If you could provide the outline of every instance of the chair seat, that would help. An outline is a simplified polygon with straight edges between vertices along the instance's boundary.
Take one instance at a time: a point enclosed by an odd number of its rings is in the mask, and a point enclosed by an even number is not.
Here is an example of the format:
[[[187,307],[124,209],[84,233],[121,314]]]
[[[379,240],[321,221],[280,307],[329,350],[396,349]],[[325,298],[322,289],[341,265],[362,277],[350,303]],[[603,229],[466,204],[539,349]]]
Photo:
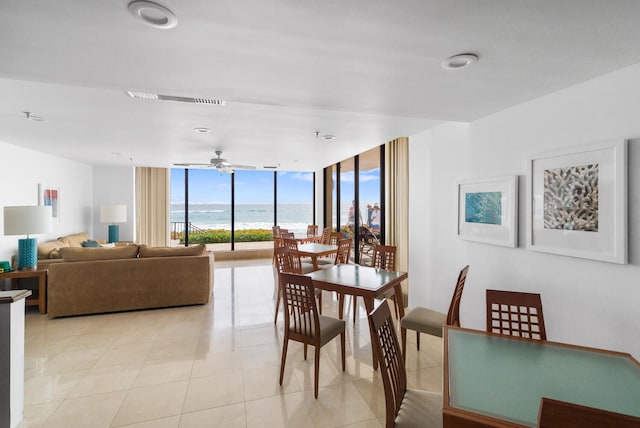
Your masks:
[[[401,327],[407,329],[439,337],[443,337],[443,326],[446,322],[447,315],[427,308],[417,307],[408,312],[401,320]]]
[[[407,389],[398,413],[395,419],[395,427],[400,428],[439,428],[443,426],[443,417],[442,413],[443,399],[442,394],[433,392]]]
[[[328,265],[329,267],[335,264],[335,263],[334,259],[328,258],[319,258],[317,259],[317,263],[320,267],[320,265]]]
[[[332,317],[327,316],[319,315],[320,333],[320,346],[324,345],[330,341],[338,335],[345,331],[346,325],[345,321]],[[292,325],[291,331],[296,333],[300,333],[296,326],[305,324],[303,322]],[[313,325],[311,325],[311,330],[310,334],[314,334],[313,330]]]
[[[302,274],[306,274],[314,271],[314,267],[312,263],[302,262],[301,265]]]

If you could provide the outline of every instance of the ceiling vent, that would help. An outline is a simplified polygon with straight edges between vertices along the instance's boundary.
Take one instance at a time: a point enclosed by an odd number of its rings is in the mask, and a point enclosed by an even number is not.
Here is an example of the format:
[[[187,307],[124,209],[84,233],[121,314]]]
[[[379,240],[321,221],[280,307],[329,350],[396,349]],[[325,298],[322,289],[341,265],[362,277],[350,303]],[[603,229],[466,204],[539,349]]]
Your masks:
[[[202,104],[224,106],[226,105],[226,101],[222,100],[211,99],[205,98],[198,98],[175,96],[141,92],[125,91],[130,98],[157,100],[183,102],[187,103]]]

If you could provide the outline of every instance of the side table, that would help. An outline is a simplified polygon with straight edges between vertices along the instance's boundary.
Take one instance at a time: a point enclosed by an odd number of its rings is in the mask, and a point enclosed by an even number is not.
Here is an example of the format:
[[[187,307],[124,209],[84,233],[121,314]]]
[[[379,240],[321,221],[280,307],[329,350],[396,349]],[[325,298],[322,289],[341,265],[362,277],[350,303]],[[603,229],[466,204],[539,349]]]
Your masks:
[[[32,298],[26,300],[25,305],[30,306],[38,305],[40,314],[44,314],[48,311],[46,307],[47,301],[47,281],[48,269],[37,268],[39,269],[23,270],[16,270],[9,272],[0,273],[0,279],[11,279],[11,289],[20,289],[19,279],[26,278],[38,278],[38,294]]]

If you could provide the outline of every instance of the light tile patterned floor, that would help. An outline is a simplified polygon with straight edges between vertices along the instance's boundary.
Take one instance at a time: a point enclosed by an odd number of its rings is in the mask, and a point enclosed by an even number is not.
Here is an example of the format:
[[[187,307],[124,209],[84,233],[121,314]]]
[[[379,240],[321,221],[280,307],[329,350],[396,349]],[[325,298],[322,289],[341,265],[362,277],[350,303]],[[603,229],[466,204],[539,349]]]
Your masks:
[[[361,304],[355,326],[347,312],[347,370],[340,371],[339,340],[322,347],[319,399],[313,397],[313,359],[303,360],[301,345],[290,343],[283,387],[278,382],[283,330],[283,316],[274,326],[274,298],[273,276],[270,260],[249,262],[216,263],[214,297],[209,305],[56,319],[51,320],[29,307],[26,319],[25,358],[25,419],[18,427],[42,427],[87,428],[94,427],[181,428],[216,427],[383,427],[385,414],[383,387],[379,373],[372,370],[369,332],[364,309]],[[415,335],[411,334],[407,358],[408,380],[411,387],[442,392],[442,340],[422,335],[423,349],[418,353],[415,346]],[[331,294],[325,293],[323,313],[331,315],[337,314],[337,305]]]

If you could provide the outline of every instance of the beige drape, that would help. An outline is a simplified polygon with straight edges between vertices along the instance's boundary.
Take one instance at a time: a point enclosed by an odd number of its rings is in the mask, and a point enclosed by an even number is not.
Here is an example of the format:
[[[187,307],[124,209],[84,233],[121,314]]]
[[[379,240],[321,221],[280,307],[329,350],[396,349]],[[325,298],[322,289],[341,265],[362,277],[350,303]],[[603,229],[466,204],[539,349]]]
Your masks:
[[[136,208],[136,239],[138,243],[156,246],[167,246],[169,231],[169,169],[162,168],[137,167],[135,180]]]
[[[409,168],[408,137],[400,137],[385,144],[385,202],[386,206],[385,237],[387,245],[395,245],[397,249],[396,267],[399,271],[408,272],[408,215],[409,193]]]

